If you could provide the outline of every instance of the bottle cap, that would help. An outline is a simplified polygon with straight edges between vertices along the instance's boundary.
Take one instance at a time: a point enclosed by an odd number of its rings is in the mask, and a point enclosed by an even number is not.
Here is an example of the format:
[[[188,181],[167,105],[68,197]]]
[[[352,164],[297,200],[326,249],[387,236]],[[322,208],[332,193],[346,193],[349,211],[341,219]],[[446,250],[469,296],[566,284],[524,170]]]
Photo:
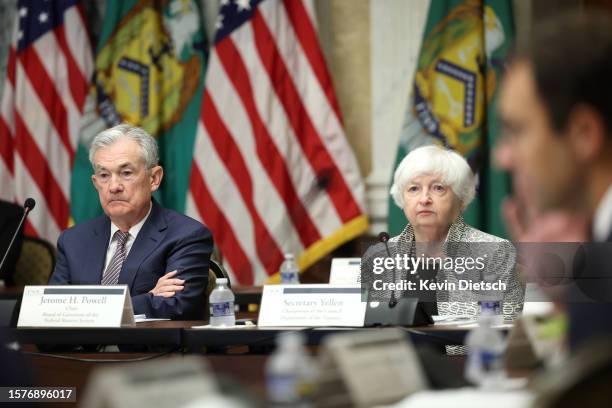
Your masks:
[[[291,253],[285,253],[284,256],[285,259],[288,260],[292,260],[294,259],[294,255]]]
[[[228,282],[227,278],[216,278],[216,284],[227,284]]]

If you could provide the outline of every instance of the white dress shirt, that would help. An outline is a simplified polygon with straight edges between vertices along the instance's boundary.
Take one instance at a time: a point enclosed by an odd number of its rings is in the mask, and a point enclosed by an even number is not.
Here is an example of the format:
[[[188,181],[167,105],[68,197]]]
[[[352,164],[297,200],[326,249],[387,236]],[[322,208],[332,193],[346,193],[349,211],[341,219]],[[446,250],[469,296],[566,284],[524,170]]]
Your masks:
[[[146,215],[141,221],[130,228],[128,232],[129,236],[126,242],[126,259],[128,255],[132,245],[141,229],[144,224],[148,218],[150,214],[152,207],[152,203]],[[106,256],[104,270],[105,271],[108,266],[115,252],[117,245],[117,240],[114,236],[115,232],[120,229],[115,224],[111,222],[110,236]]]
[[[607,190],[596,211],[593,221],[593,236],[596,242],[603,242],[610,236],[612,224],[612,185],[610,185]]]

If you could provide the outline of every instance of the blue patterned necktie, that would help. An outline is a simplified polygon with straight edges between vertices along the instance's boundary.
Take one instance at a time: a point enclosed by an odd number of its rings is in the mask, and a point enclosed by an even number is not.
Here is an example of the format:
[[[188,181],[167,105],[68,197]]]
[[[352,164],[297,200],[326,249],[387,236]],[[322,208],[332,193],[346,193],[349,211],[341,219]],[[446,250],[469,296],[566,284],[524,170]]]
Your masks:
[[[124,232],[118,229],[113,236],[117,240],[117,244],[115,252],[103,275],[101,282],[102,285],[113,285],[117,284],[122,266],[126,256],[126,243],[130,235],[128,232]]]

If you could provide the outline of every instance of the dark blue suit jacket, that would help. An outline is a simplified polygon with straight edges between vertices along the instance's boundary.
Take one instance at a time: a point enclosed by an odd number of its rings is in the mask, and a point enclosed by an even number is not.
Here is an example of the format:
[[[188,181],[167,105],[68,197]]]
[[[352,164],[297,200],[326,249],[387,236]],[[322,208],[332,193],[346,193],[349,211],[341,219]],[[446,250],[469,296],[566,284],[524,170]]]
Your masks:
[[[117,284],[128,284],[135,314],[144,314],[148,317],[167,318],[181,320],[200,320],[204,314],[204,299],[208,282],[208,271],[210,255],[213,249],[213,240],[210,231],[198,221],[171,210],[164,209],[154,201],[151,212],[136,238],[124,263]],[[58,251],[57,264],[48,284],[68,284],[83,285],[100,284],[110,237],[110,219],[104,215],[77,225],[63,232],[59,237],[57,247]],[[172,270],[178,270],[176,277],[185,280],[184,289],[168,299],[147,293],[154,288],[159,278]]]

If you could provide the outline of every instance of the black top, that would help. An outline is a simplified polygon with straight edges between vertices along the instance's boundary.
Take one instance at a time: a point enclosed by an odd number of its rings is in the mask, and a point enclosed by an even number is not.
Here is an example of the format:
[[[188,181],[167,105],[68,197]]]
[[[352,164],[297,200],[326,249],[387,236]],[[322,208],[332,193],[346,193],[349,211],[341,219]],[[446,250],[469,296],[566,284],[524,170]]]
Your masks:
[[[23,208],[16,204],[0,200],[0,261],[8,248],[9,244],[23,214]],[[23,231],[23,225],[0,272],[0,279],[4,279],[7,285],[13,285],[13,276],[18,258],[21,251]]]

